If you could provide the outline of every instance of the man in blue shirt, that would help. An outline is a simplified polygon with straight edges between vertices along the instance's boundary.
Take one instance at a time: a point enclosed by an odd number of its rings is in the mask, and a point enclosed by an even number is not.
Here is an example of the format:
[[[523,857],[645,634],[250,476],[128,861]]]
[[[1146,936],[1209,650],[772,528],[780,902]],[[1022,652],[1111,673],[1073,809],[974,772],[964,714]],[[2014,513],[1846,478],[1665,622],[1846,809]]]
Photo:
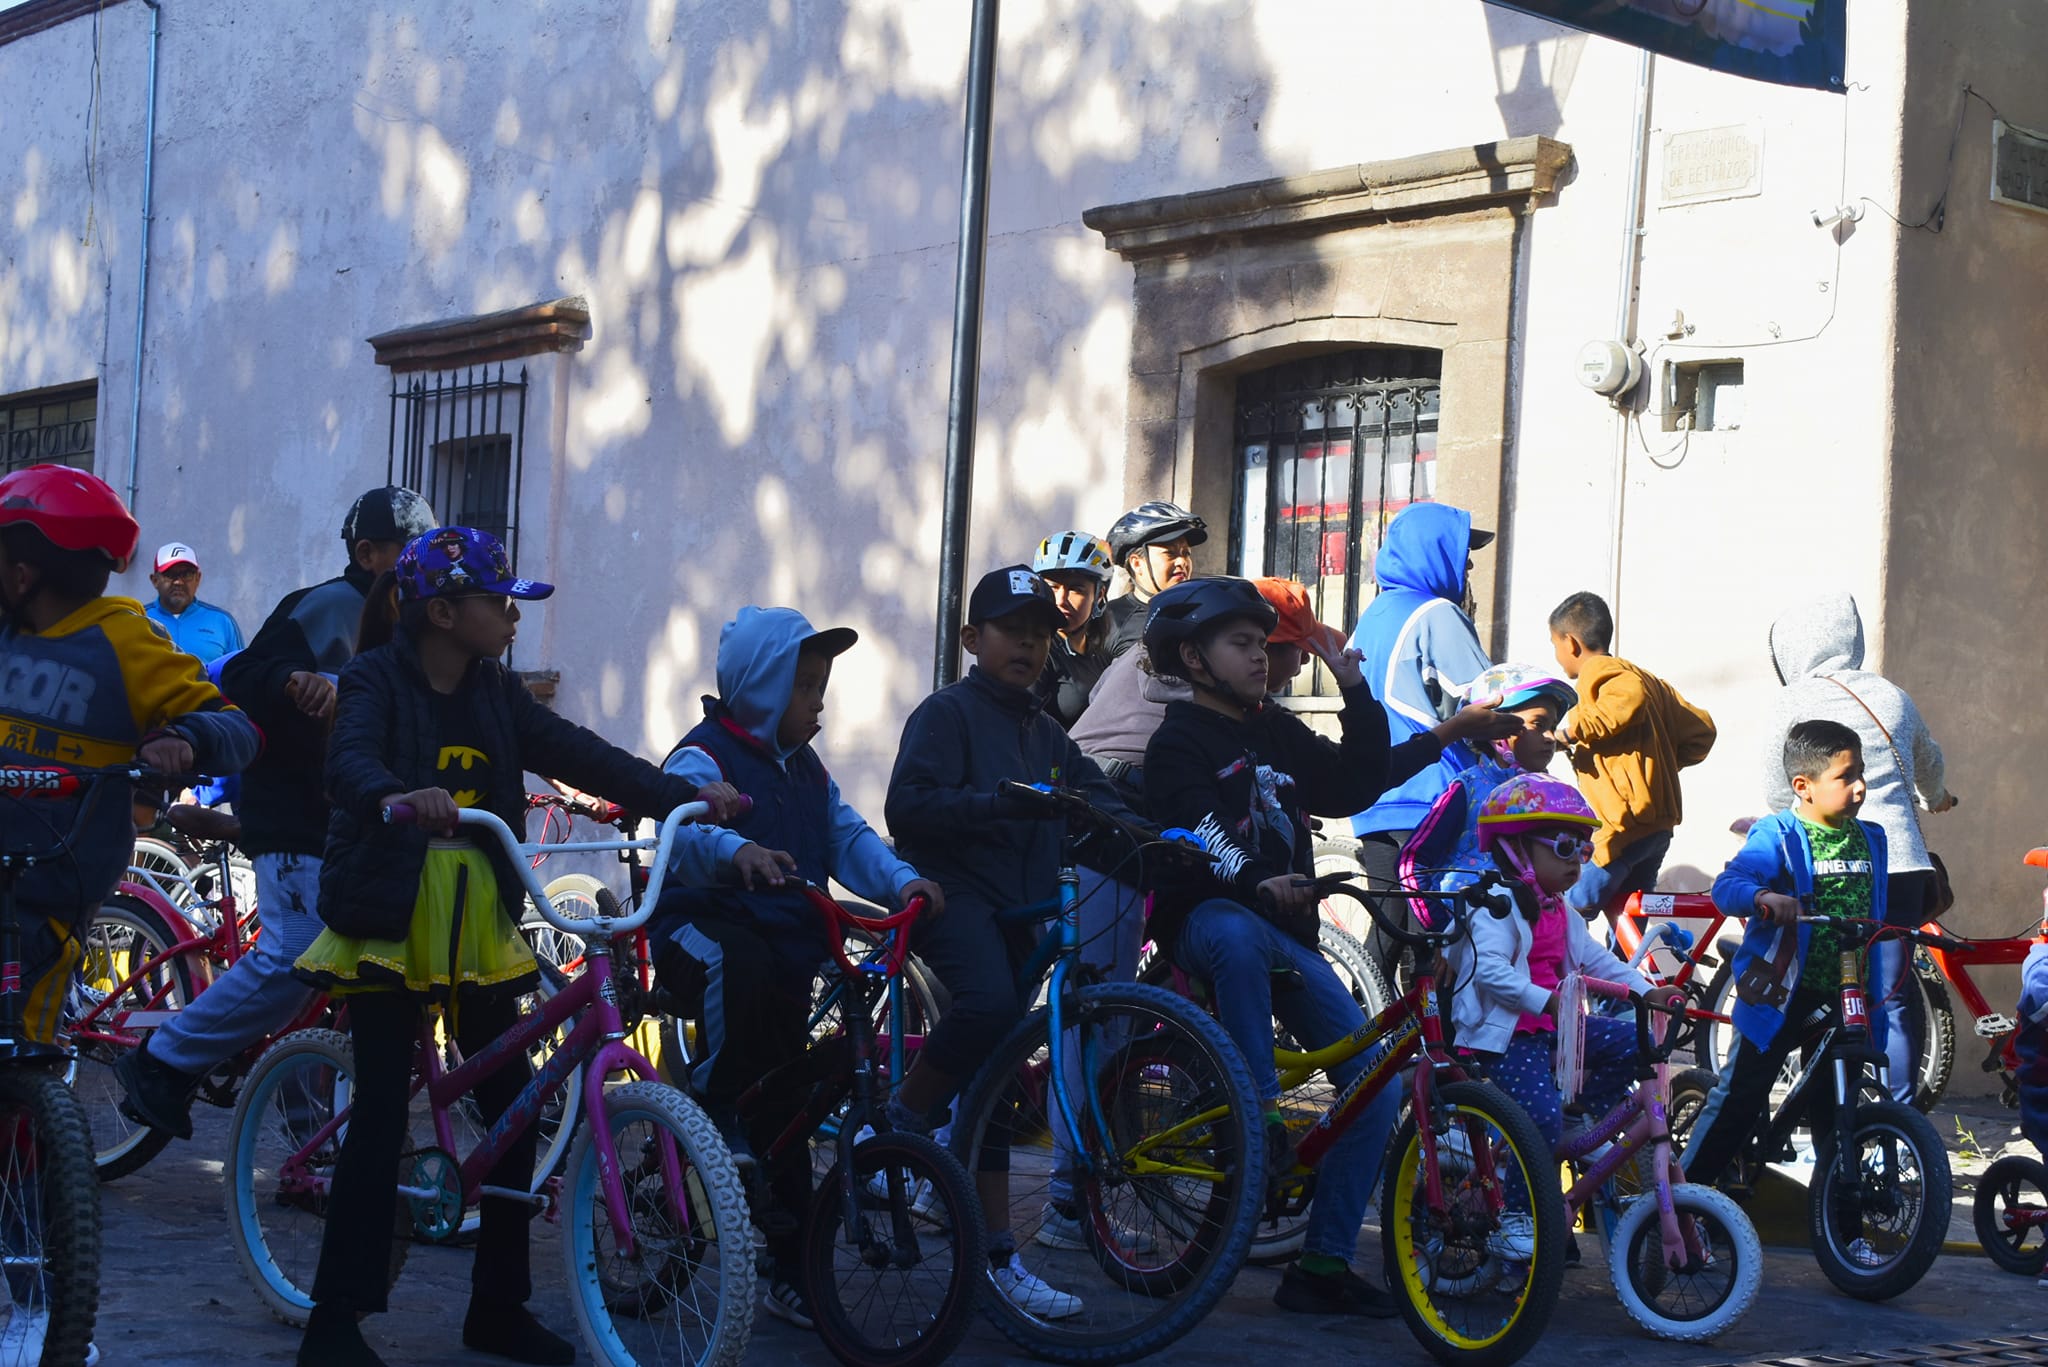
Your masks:
[[[245,642],[235,618],[226,611],[197,599],[201,573],[194,550],[184,542],[170,542],[158,548],[150,580],[158,598],[145,609],[146,615],[161,628],[175,646],[206,664],[222,656],[243,649]]]

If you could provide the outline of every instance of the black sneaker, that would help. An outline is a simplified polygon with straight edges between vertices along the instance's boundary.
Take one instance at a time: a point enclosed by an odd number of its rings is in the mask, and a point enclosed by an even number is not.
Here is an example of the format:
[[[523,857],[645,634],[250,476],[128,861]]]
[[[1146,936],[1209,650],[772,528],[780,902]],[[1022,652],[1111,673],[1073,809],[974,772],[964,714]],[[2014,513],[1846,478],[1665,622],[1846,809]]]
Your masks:
[[[774,1280],[764,1297],[764,1306],[772,1314],[801,1329],[810,1330],[816,1327],[806,1294],[792,1281]]]
[[[1574,1234],[1569,1234],[1566,1246],[1563,1265],[1568,1269],[1577,1268],[1582,1265],[1582,1255]]]
[[[134,1122],[169,1134],[181,1140],[190,1140],[193,1133],[189,1107],[196,1080],[154,1060],[144,1046],[123,1054],[113,1069],[125,1092],[119,1107],[121,1114]]]
[[[1298,1262],[1288,1265],[1273,1300],[1277,1307],[1299,1313],[1329,1315],[1348,1315],[1384,1319],[1398,1316],[1398,1306],[1387,1292],[1363,1278],[1347,1267],[1335,1273],[1317,1274],[1305,1271]]]

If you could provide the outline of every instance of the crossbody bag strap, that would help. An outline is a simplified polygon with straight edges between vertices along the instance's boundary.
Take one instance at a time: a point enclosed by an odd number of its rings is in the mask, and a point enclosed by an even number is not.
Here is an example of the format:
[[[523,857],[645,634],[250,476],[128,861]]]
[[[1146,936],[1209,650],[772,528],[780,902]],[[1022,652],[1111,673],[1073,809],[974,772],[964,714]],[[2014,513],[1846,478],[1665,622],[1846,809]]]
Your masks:
[[[1893,752],[1895,761],[1899,768],[1900,780],[1906,794],[1909,808],[1912,812],[1916,828],[1920,828],[1918,805],[1913,800],[1914,789],[1912,772],[1906,765],[1894,739],[1888,729],[1858,693],[1841,680],[1831,675],[1825,675],[1827,679],[1845,692],[1870,718]]]

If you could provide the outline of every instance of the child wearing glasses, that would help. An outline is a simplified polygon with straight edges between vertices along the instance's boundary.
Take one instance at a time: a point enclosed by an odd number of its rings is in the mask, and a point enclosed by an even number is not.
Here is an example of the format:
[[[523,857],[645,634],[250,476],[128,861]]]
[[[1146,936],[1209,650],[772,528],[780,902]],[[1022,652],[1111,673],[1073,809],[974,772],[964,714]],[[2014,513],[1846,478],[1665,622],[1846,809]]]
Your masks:
[[[1527,1111],[1553,1149],[1562,1141],[1564,1103],[1555,1074],[1559,985],[1571,974],[1620,983],[1666,1004],[1680,995],[1673,988],[1656,988],[1589,934],[1585,918],[1565,901],[1590,856],[1599,820],[1573,786],[1539,774],[1521,773],[1499,786],[1481,803],[1477,822],[1479,847],[1509,881],[1516,909],[1505,916],[1475,913],[1470,934],[1446,952],[1452,977],[1455,1042],[1461,1048],[1494,1061],[1487,1074]],[[1587,1115],[1598,1118],[1620,1102],[1635,1081],[1636,1043],[1633,1017],[1588,1016],[1584,1019],[1584,1084],[1579,1098]]]

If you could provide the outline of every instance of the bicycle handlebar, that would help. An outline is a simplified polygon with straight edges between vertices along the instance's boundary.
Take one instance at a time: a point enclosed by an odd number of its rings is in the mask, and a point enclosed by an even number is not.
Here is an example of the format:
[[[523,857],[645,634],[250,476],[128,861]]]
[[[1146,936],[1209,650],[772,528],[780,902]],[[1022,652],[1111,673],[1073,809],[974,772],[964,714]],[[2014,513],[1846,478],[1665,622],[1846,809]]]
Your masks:
[[[1640,1058],[1651,1063],[1668,1062],[1675,1041],[1675,1035],[1671,1026],[1688,1012],[1687,1004],[1682,1000],[1669,1005],[1658,1004],[1628,984],[1593,978],[1581,978],[1588,994],[1617,999],[1630,998],[1635,1010],[1637,1045]],[[1652,1034],[1651,1017],[1657,1013],[1668,1018],[1660,1038]]]
[[[1830,925],[1849,932],[1859,944],[1868,945],[1887,937],[1947,952],[1967,950],[1970,942],[1950,936],[1861,917],[1835,917],[1803,914],[1796,918],[1797,923],[1812,925]]]
[[[106,779],[120,778],[132,783],[182,783],[187,776],[166,774],[139,764],[129,764],[92,768],[68,768],[56,766],[0,766],[0,796],[20,798],[45,798],[54,799],[72,797]]]
[[[1134,845],[1159,852],[1188,867],[1209,867],[1211,862],[1206,846],[1196,834],[1183,828],[1150,827],[1103,810],[1072,789],[1003,780],[998,785],[998,793],[1019,804],[1036,807],[1045,818],[1062,817],[1087,825],[1099,832],[1123,836]]]
[[[1347,871],[1295,882],[1315,888],[1319,896],[1338,895],[1350,897],[1363,906],[1377,927],[1394,941],[1414,947],[1438,947],[1457,939],[1465,930],[1461,908],[1484,907],[1497,919],[1505,918],[1514,908],[1506,879],[1495,871],[1484,871],[1473,884],[1455,890],[1435,891],[1403,887],[1392,891],[1359,887]],[[1452,920],[1442,931],[1414,931],[1393,922],[1378,905],[1374,893],[1439,903],[1451,908]]]
[[[657,838],[570,842],[545,845],[518,841],[508,825],[492,811],[468,807],[457,811],[457,825],[483,828],[508,856],[531,902],[552,927],[571,935],[609,938],[638,929],[648,919],[659,899],[676,833],[685,822],[698,822],[712,813],[708,802],[692,802],[676,807],[662,821]],[[600,915],[587,919],[566,918],[556,911],[530,865],[531,856],[544,848],[551,852],[596,852],[652,849],[655,853],[647,886],[634,912],[615,917]],[[417,815],[409,803],[391,803],[382,810],[385,822],[396,825],[414,824]]]

